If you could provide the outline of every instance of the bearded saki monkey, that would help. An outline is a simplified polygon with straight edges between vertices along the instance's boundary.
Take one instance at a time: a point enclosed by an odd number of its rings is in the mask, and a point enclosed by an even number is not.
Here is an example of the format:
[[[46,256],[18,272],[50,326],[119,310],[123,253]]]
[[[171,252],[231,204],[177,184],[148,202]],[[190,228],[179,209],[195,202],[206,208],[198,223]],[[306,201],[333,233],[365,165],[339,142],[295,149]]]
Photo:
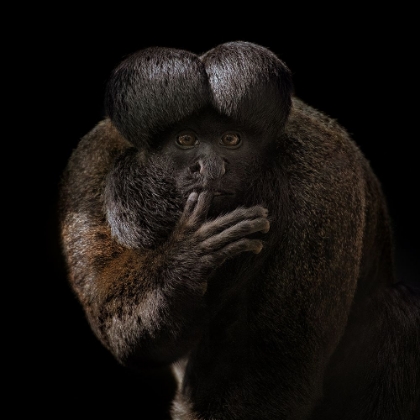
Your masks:
[[[173,419],[182,420],[307,420],[413,420],[419,411],[420,375],[420,294],[395,278],[392,233],[386,202],[379,181],[355,142],[338,122],[299,99],[294,92],[290,69],[269,49],[252,43],[240,41],[221,44],[201,55],[175,48],[149,47],[127,57],[112,72],[104,95],[106,116],[82,138],[72,154],[62,177],[60,204],[61,239],[70,284],[95,335],[121,365],[139,372],[170,368],[178,383],[170,411]]]

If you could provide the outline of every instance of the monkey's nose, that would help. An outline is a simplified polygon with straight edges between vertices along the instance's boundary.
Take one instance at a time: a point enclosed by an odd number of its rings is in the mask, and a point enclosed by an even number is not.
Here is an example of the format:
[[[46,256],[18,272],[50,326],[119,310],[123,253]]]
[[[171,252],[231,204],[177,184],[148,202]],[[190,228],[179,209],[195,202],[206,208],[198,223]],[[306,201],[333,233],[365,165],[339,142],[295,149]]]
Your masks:
[[[220,158],[211,158],[207,159],[200,159],[192,165],[190,167],[190,171],[193,173],[198,173],[204,177],[208,179],[217,179],[221,177],[225,174],[226,170],[226,163],[224,159]]]

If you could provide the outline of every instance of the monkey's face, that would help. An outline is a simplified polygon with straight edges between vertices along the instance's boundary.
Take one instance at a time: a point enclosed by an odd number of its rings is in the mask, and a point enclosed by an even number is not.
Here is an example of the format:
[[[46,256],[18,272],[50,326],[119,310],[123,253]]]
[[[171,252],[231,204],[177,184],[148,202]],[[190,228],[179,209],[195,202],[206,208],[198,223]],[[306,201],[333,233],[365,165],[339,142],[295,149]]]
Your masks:
[[[214,195],[210,213],[215,215],[223,212],[230,211],[239,206],[247,204],[247,192],[261,172],[261,166],[265,156],[269,154],[269,150],[266,145],[270,142],[262,134],[258,135],[249,129],[221,116],[206,111],[198,116],[191,117],[179,123],[164,135],[162,146],[157,153],[162,155],[171,167],[178,191],[185,201],[191,192],[209,191]]]

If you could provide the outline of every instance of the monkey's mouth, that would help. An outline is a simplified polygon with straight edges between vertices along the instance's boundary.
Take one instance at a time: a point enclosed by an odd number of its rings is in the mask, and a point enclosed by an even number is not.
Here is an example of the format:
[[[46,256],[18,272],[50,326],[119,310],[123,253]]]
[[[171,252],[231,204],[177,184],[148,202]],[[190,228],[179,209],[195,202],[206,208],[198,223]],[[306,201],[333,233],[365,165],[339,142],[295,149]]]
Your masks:
[[[234,194],[233,192],[227,191],[214,191],[213,193],[214,197],[227,196],[233,196]]]
[[[232,201],[236,195],[235,191],[231,190],[225,190],[212,187],[205,187],[201,186],[199,187],[189,188],[184,195],[186,200],[192,192],[196,192],[199,195],[203,193],[209,194],[212,196],[212,200],[213,204],[217,204],[218,206],[223,205],[225,199],[227,203]]]
[[[219,197],[234,196],[235,192],[231,190],[224,190],[206,187],[194,187],[196,188],[189,189],[187,192],[186,196],[188,197],[189,194],[194,191],[198,193],[199,194],[205,192],[210,193],[215,197]]]

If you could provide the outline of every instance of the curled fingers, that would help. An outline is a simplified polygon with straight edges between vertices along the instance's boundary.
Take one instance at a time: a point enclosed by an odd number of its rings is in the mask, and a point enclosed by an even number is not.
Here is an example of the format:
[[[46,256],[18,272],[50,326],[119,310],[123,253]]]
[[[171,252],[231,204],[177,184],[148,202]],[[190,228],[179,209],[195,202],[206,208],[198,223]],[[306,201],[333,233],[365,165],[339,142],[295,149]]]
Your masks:
[[[201,246],[207,252],[215,252],[228,245],[231,243],[237,242],[242,238],[247,235],[258,232],[268,232],[269,228],[269,223],[267,219],[262,217],[252,220],[244,220],[220,232],[213,235],[202,241]]]
[[[230,227],[234,226],[238,224],[238,222],[250,220],[258,218],[266,218],[268,215],[268,210],[261,206],[255,206],[248,208],[239,208],[225,215],[219,217],[202,225],[197,232],[202,239],[212,236]],[[265,230],[260,230],[264,233],[267,233],[269,229],[269,222]]]

